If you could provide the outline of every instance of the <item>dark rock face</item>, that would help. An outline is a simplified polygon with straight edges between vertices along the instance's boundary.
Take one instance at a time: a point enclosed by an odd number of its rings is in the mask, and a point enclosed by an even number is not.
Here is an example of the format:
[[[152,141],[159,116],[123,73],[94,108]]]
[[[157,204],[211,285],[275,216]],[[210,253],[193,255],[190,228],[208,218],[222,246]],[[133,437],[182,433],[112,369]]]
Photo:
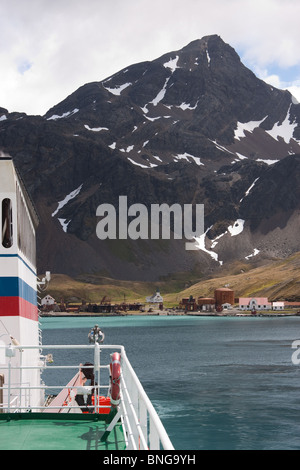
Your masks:
[[[48,111],[45,116],[28,116],[23,113],[11,113],[0,107],[0,149],[12,156],[38,209],[41,220],[38,236],[39,269],[70,274],[95,271],[126,279],[154,279],[172,272],[192,270],[196,264],[203,270],[219,266],[219,262],[243,258],[257,248],[262,256],[282,256],[300,249],[300,243],[293,233],[299,223],[299,159],[300,149],[300,106],[288,92],[275,89],[260,80],[242,64],[237,53],[218,36],[214,35],[192,42],[181,50],[168,53],[153,61],[132,65],[103,81],[86,84]],[[206,249],[218,254],[218,260],[203,250],[187,252],[183,240],[99,240],[96,235],[96,211],[99,204],[110,203],[118,209],[119,198],[127,195],[128,206],[137,203],[144,204],[150,212],[151,204],[205,204]],[[236,236],[227,229],[238,220],[243,220],[243,230]],[[270,250],[271,234],[276,232],[276,247]],[[211,242],[219,237],[213,248]],[[284,251],[280,246],[284,238]]]
[[[253,229],[257,228],[261,222],[274,216],[279,213],[291,214],[300,209],[300,154],[287,157],[286,158],[267,169],[261,176],[257,182],[255,191],[242,201],[240,209],[241,217],[246,216],[251,223]]]

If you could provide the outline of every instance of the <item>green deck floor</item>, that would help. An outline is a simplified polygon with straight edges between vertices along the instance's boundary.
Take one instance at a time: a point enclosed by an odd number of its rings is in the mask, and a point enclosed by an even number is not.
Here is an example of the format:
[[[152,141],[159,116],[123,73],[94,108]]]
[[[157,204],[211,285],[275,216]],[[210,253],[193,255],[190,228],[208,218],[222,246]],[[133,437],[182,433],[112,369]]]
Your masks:
[[[0,414],[0,450],[125,450],[125,445],[123,431],[120,423],[118,423],[110,434],[105,442],[101,442],[101,438],[104,433],[106,428],[106,424],[103,418],[96,421],[95,415],[54,413],[49,414],[43,413],[21,413],[12,415],[4,414]]]

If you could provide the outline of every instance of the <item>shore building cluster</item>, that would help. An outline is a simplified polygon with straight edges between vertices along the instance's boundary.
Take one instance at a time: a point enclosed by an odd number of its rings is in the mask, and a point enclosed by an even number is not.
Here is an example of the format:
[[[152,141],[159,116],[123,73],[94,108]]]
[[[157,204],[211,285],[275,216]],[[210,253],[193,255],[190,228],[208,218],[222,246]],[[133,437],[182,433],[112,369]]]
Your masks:
[[[300,308],[300,302],[276,301],[271,301],[266,297],[242,297],[236,298],[233,290],[226,287],[215,289],[214,297],[198,297],[197,299],[192,296],[182,299],[178,307],[187,311],[220,312],[224,310],[229,310],[235,307],[242,311],[254,312],[269,310],[278,311],[282,311],[288,308]]]

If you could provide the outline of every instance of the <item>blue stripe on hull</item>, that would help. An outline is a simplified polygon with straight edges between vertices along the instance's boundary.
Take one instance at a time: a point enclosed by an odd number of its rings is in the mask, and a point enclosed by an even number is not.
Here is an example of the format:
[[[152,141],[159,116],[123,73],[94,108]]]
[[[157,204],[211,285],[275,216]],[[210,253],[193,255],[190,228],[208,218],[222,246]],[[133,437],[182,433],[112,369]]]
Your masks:
[[[17,277],[0,277],[0,297],[20,297],[29,302],[35,305],[37,304],[37,292],[21,279]]]

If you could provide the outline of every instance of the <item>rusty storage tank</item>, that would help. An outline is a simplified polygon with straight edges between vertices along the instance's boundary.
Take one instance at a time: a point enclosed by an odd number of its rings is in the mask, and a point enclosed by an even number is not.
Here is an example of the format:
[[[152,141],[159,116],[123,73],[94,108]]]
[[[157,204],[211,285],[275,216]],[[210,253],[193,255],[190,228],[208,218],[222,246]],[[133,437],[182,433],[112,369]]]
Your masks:
[[[234,291],[228,288],[220,288],[215,290],[215,301],[216,305],[221,305],[225,303],[228,303],[232,305],[234,304],[234,299],[235,301],[234,295]]]
[[[198,304],[199,306],[206,305],[213,305],[215,304],[215,300],[214,298],[204,297],[198,297]]]

